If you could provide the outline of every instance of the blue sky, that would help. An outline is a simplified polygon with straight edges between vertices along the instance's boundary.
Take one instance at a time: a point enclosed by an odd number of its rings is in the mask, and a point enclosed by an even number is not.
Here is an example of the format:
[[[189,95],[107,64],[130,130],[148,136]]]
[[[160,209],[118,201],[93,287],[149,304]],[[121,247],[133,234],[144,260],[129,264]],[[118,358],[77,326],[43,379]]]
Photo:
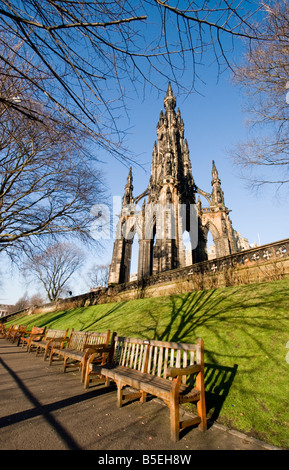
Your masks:
[[[177,100],[177,105],[180,109],[185,128],[185,136],[188,142],[193,175],[197,186],[206,191],[211,192],[211,176],[212,160],[214,160],[220,177],[226,205],[231,211],[230,217],[234,228],[251,242],[264,244],[287,238],[289,233],[289,224],[287,214],[287,199],[285,194],[276,194],[275,188],[268,186],[262,188],[258,194],[247,187],[247,182],[242,179],[230,156],[230,152],[238,142],[244,141],[248,135],[249,130],[246,125],[247,116],[242,110],[245,104],[245,98],[241,91],[231,83],[229,71],[223,74],[217,79],[215,67],[204,66],[201,71],[205,84],[198,83],[198,91],[186,96],[178,96],[173,85],[173,90]],[[121,128],[129,128],[126,145],[136,156],[140,165],[133,166],[133,174],[134,196],[141,194],[146,188],[149,182],[151,159],[154,141],[156,140],[156,127],[163,104],[165,93],[160,94],[155,90],[149,92],[147,87],[144,99],[140,90],[140,98],[133,97],[127,101],[128,117],[124,115],[120,122]],[[111,157],[102,153],[98,156],[104,163],[100,163],[108,193],[108,202],[112,202],[112,196],[122,196],[129,168]],[[38,287],[26,286],[16,268],[12,271],[4,261],[0,269],[4,270],[4,278],[0,296],[0,303],[14,304],[26,290],[31,295],[38,291]],[[87,265],[109,263],[112,255],[113,239],[105,243],[104,250],[88,250]],[[83,272],[70,287],[74,294],[81,294],[89,289]],[[183,80],[190,80],[190,73],[188,69]],[[164,90],[168,87],[165,80],[160,84]],[[287,95],[284,89],[284,101]]]

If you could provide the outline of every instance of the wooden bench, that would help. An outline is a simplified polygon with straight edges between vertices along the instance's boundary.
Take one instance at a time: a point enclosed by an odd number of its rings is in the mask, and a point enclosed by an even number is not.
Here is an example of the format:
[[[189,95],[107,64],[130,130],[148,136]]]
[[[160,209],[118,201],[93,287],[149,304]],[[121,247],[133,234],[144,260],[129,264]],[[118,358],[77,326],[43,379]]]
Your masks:
[[[0,323],[0,335],[5,336],[7,330],[5,326],[1,321]]]
[[[12,327],[11,331],[8,332],[7,339],[9,340],[13,343],[26,331],[27,327],[26,325],[16,325]]]
[[[64,358],[64,373],[68,367],[79,367],[81,371],[81,382],[83,382],[86,368],[86,363],[89,355],[98,351],[98,355],[101,357],[102,349],[108,347],[110,334],[110,330],[104,333],[96,332],[84,332],[72,330],[70,337],[65,348],[61,348],[54,346],[51,348],[50,355],[50,365],[52,364],[54,356],[56,356],[60,359]]]
[[[12,327],[10,326],[11,327],[7,327],[2,323],[1,322],[0,335],[4,338],[6,338],[8,334],[8,333]]]
[[[27,349],[28,349],[32,340],[36,342],[40,341],[45,333],[45,331],[46,327],[39,327],[33,326],[31,330],[30,331],[26,331],[24,332],[19,336],[17,345],[20,346],[22,342],[22,347],[24,347],[26,343]]]
[[[6,332],[5,336],[8,341],[10,339],[10,335],[12,335],[18,330],[20,325],[11,325]]]
[[[41,350],[45,351],[44,352],[44,359],[45,361],[53,344],[60,344],[60,347],[63,347],[66,341],[68,340],[67,335],[69,329],[64,330],[52,329],[48,329],[44,335],[43,339],[37,340],[32,340],[29,345],[28,352],[32,352],[35,347],[36,351],[36,357]]]
[[[147,393],[160,398],[170,407],[170,421],[171,439],[175,441],[179,440],[179,432],[186,427],[198,424],[200,430],[205,430],[207,426],[206,419],[206,413],[204,383],[204,345],[203,340],[199,339],[196,344],[192,344],[136,339],[115,336],[107,363],[103,365],[94,364],[94,354],[89,357],[87,363],[84,386],[87,388],[94,376],[99,381],[104,381],[108,386],[111,379],[117,384],[117,405],[121,407],[123,398],[140,398],[140,402],[145,402]],[[186,402],[195,402],[197,406],[197,415],[180,423],[179,412],[179,405]],[[126,390],[126,385],[136,390],[132,393]]]

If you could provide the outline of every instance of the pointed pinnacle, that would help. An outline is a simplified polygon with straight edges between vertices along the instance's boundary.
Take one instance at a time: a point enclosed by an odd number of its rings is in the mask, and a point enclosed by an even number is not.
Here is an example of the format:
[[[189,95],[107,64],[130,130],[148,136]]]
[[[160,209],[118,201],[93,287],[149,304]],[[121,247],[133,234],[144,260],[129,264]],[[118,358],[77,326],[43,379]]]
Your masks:
[[[173,92],[172,90],[171,83],[169,82],[167,91],[166,95],[167,97],[169,96],[173,96]]]

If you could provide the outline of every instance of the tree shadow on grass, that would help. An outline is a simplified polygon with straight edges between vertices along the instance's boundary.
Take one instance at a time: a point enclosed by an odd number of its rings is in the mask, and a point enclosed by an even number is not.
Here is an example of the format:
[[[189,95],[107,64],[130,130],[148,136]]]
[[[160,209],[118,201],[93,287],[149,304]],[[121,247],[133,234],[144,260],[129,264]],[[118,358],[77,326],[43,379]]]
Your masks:
[[[138,329],[142,336],[161,341],[194,342],[201,335],[205,342],[205,349],[206,359],[213,363],[217,363],[216,356],[227,355],[231,363],[233,355],[229,356],[224,351],[232,350],[232,340],[231,333],[240,340],[250,344],[264,356],[271,356],[271,352],[262,340],[263,333],[271,333],[273,324],[276,331],[282,332],[287,326],[282,308],[287,312],[285,303],[276,300],[272,293],[264,291],[260,293],[252,286],[248,286],[248,290],[241,286],[226,290],[215,289],[208,291],[196,291],[192,293],[172,296],[166,299],[167,315],[157,309],[147,311],[142,324],[138,323]],[[218,344],[218,349],[210,351],[206,345],[206,335]],[[254,357],[254,351],[247,348],[244,352],[243,359],[250,359]],[[236,340],[235,348],[239,347]],[[238,356],[242,354],[240,349]]]
[[[142,335],[161,341],[194,342],[199,336],[200,330],[205,343],[205,383],[207,416],[211,422],[216,421],[227,398],[237,373],[238,366],[242,365],[244,360],[249,360],[254,354],[250,349],[242,350],[235,349],[236,345],[227,331],[228,327],[231,332],[240,333],[240,337],[254,342],[263,354],[267,355],[266,346],[258,341],[250,327],[258,323],[258,328],[269,330],[273,313],[266,317],[269,321],[263,321],[262,307],[267,308],[272,299],[263,293],[261,297],[253,291],[243,293],[239,287],[223,291],[218,289],[207,291],[200,291],[187,294],[171,296],[166,302],[168,314],[164,323],[164,314],[152,310],[148,312],[149,320],[146,325],[142,323]],[[216,348],[206,348],[206,335],[211,338],[211,345],[216,344]],[[234,366],[228,366],[228,360],[231,365],[233,360],[237,362]],[[253,311],[249,310],[253,305]]]
[[[98,324],[105,320],[109,319],[109,317],[122,308],[122,307],[125,302],[119,302],[110,305],[112,306],[95,318],[93,314],[89,317],[85,316],[86,308],[81,307],[68,310],[64,310],[56,312],[48,313],[44,314],[37,322],[32,322],[30,323],[36,326],[45,326],[48,328],[58,328],[65,323],[66,327],[76,319],[75,323],[79,325],[75,328],[79,331],[97,331]]]
[[[225,366],[214,364],[205,364],[205,380],[206,402],[206,406],[207,418],[212,422],[216,421],[220,414],[223,405],[228,395],[233,382],[237,373],[238,365],[236,364],[232,367]]]
[[[229,296],[233,296],[236,291],[233,291],[226,295],[222,294],[218,294],[217,290],[211,290],[209,291],[199,291],[182,295],[175,295],[170,297],[167,303],[168,309],[168,315],[165,317],[166,323],[165,327],[163,324],[164,320],[164,315],[150,311],[146,312],[151,320],[146,324],[142,324],[142,335],[147,335],[151,338],[156,340],[165,341],[186,342],[195,331],[199,327],[203,326],[207,327],[224,311],[222,304]]]

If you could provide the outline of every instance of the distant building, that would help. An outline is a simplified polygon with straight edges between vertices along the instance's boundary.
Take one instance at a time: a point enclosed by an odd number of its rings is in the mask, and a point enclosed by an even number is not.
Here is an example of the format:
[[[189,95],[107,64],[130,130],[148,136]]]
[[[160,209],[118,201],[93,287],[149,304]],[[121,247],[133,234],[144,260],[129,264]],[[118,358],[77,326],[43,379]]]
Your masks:
[[[250,244],[247,238],[242,237],[240,233],[235,230],[233,230],[235,240],[238,252],[250,249],[251,248],[255,248],[258,246],[257,242]],[[215,245],[210,245],[208,248],[208,259],[214,259],[217,257],[216,253],[216,249]]]
[[[14,305],[0,304],[0,318],[7,316],[8,314],[12,313],[13,310],[15,306]]]
[[[236,243],[238,252],[239,251],[241,251],[245,250],[250,249],[250,245],[248,239],[245,238],[241,236],[241,235],[238,231],[234,230],[234,236]]]
[[[216,258],[216,250],[215,245],[210,245],[208,248],[208,259],[210,260]]]

